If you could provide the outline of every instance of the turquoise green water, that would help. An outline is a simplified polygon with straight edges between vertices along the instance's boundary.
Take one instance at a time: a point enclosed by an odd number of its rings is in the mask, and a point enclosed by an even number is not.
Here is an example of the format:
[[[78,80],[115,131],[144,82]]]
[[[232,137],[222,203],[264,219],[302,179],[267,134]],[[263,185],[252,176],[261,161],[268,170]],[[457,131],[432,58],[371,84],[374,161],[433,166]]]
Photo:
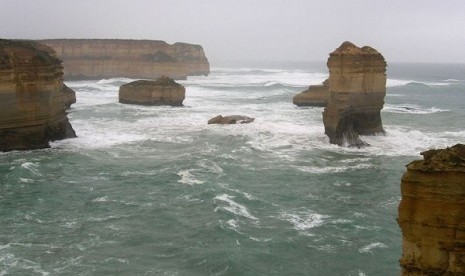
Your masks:
[[[0,275],[399,275],[398,260],[401,256],[401,235],[395,220],[400,196],[399,185],[405,164],[420,157],[418,152],[433,147],[442,147],[465,141],[463,125],[465,98],[464,80],[447,74],[440,80],[424,81],[420,72],[403,80],[399,77],[388,82],[388,94],[382,115],[387,135],[363,138],[372,145],[363,149],[350,149],[329,145],[321,120],[322,108],[297,108],[291,102],[292,96],[309,85],[321,82],[327,75],[316,71],[291,69],[271,70],[227,69],[216,68],[209,77],[195,77],[183,82],[187,91],[184,108],[142,107],[117,103],[117,87],[128,79],[74,82],[66,83],[76,90],[78,101],[70,111],[69,118],[79,137],[54,143],[50,149],[0,154]],[[219,114],[240,114],[257,118],[253,124],[224,126],[206,125],[207,120]]]

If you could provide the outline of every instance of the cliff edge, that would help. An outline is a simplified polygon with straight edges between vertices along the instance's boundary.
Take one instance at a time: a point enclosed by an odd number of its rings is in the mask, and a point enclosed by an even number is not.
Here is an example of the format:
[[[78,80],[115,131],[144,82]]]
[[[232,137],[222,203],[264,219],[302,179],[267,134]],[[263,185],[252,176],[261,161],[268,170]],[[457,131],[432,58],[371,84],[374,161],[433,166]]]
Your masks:
[[[61,60],[55,56],[52,49],[39,43],[32,41],[4,40],[0,39],[0,151],[21,150],[35,149],[49,147],[49,141],[75,137],[75,133],[71,126],[66,115],[65,96]]]
[[[63,60],[64,70],[64,77],[69,80],[84,79],[99,79],[117,77],[125,77],[139,79],[155,79],[164,75],[174,79],[185,79],[189,76],[196,75],[208,75],[210,72],[209,63],[201,46],[184,43],[176,43],[171,45],[163,41],[149,40],[98,39],[51,39],[39,41],[54,49],[59,57]]]
[[[398,223],[402,231],[403,239],[403,253],[400,263],[402,270],[402,275],[465,275],[465,145],[458,144],[449,148],[422,152],[424,159],[414,161],[407,165],[407,170],[404,174],[401,181],[401,200],[398,210]]]

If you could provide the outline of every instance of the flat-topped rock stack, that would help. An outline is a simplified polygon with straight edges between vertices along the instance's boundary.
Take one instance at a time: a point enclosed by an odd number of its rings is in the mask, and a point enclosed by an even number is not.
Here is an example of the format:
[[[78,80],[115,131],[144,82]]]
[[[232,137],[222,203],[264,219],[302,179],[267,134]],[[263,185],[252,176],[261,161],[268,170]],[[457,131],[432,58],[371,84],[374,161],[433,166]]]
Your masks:
[[[162,105],[181,106],[185,97],[185,89],[182,85],[177,83],[169,77],[163,76],[155,80],[140,80],[121,85],[119,91],[119,102],[127,104],[152,105]]]
[[[459,144],[445,149],[427,151],[422,153],[424,159],[414,161],[408,165],[401,182],[401,193],[402,197],[399,207],[398,223],[402,231],[403,239],[403,253],[400,263],[402,270],[402,275],[406,276],[435,275],[465,275],[465,145]]]
[[[65,110],[65,104],[63,78],[61,60],[54,55],[53,50],[46,46],[33,41],[5,40],[0,40],[0,151],[37,149],[49,147],[49,141],[75,137],[75,133],[68,120]]]
[[[329,80],[327,79],[320,85],[310,85],[308,89],[298,94],[293,97],[293,103],[298,106],[307,106],[324,107],[327,105],[329,97]]]
[[[209,63],[201,46],[187,43],[176,43],[171,45],[163,41],[151,40],[100,39],[54,39],[39,41],[54,49],[59,57],[63,60],[65,79],[69,80],[84,79],[98,79],[118,77],[124,77],[138,79],[155,79],[163,75],[168,76],[174,79],[185,79],[189,76],[198,75],[208,75],[210,72]]]
[[[324,110],[323,115],[323,121],[325,128],[325,132],[328,136],[332,144],[342,145],[346,144],[350,146],[362,146],[367,144],[360,140],[359,135],[373,135],[379,133],[384,133],[381,119],[380,112],[383,107],[386,90],[386,63],[383,56],[379,52],[372,48],[367,46],[360,48],[349,42],[344,42],[341,46],[331,53],[327,63],[329,71],[329,96],[327,105]]]

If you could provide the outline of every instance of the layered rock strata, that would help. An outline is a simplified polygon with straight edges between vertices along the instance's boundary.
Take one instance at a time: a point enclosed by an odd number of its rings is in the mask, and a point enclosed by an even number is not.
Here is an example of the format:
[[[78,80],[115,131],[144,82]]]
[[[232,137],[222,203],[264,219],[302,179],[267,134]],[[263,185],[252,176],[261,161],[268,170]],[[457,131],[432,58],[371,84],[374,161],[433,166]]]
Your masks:
[[[62,92],[64,99],[64,103],[66,107],[66,108],[70,108],[71,105],[75,103],[76,103],[76,98],[75,91],[70,88],[64,84],[63,85]]]
[[[213,118],[208,121],[208,124],[242,124],[254,122],[255,118],[239,115],[233,115],[225,116],[219,115]]]
[[[57,39],[53,40],[42,40],[40,41],[54,49],[63,61],[65,78],[70,80],[77,79],[99,79],[117,77],[125,77],[139,79],[155,79],[163,75],[176,79],[186,79],[187,76],[198,75],[208,75],[210,71],[208,61],[201,46],[184,43],[176,43],[171,45],[163,41],[147,40],[92,39]]]
[[[306,106],[325,107],[327,104],[329,96],[329,81],[325,80],[321,85],[310,85],[308,89],[298,94],[293,97],[293,103],[298,106]]]
[[[341,46],[331,53],[327,63],[329,71],[329,96],[328,103],[323,113],[323,120],[325,128],[325,132],[328,136],[331,144],[354,146],[361,146],[366,145],[359,137],[359,135],[373,135],[379,133],[384,133],[380,112],[383,107],[386,90],[386,63],[383,56],[376,50],[367,46],[360,48],[349,42],[344,42]]]
[[[163,76],[154,81],[146,80],[140,80],[121,85],[119,91],[119,102],[127,104],[152,105],[162,105],[181,106],[185,97],[185,88],[170,78],[165,76]]]
[[[459,143],[453,147],[439,150],[432,150],[421,153],[425,159],[414,161],[407,166],[407,170],[402,177],[401,186],[402,198],[398,210],[399,214],[398,223],[402,231],[403,239],[403,253],[400,263],[402,270],[402,275],[465,275],[465,145]]]
[[[0,40],[0,151],[37,149],[49,147],[49,141],[75,137],[75,133],[70,124],[66,115],[64,98],[61,60],[54,55],[53,50],[46,46],[36,42],[30,41]]]

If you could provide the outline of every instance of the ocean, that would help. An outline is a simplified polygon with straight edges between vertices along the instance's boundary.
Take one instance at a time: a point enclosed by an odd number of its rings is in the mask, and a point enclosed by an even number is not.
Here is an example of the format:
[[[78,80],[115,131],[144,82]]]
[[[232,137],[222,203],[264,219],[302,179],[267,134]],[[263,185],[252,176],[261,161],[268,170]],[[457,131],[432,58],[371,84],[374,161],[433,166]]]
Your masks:
[[[387,134],[361,138],[372,146],[358,149],[331,145],[325,134],[322,119],[323,108],[294,106],[291,98],[312,84],[319,84],[329,75],[324,64],[276,64],[262,66],[234,66],[214,67],[209,77],[199,76],[180,81],[186,88],[184,107],[126,105],[118,103],[118,87],[132,79],[117,78],[94,81],[70,81],[65,83],[76,91],[77,101],[69,111],[69,118],[79,138],[53,142],[49,149],[0,153],[0,275],[358,275],[399,275],[402,237],[396,221],[400,194],[400,180],[406,164],[421,157],[419,152],[432,148],[441,148],[465,142],[465,64],[389,64],[386,99],[381,118]],[[220,115],[238,114],[256,118],[253,123],[238,125],[207,125],[208,119]]]

